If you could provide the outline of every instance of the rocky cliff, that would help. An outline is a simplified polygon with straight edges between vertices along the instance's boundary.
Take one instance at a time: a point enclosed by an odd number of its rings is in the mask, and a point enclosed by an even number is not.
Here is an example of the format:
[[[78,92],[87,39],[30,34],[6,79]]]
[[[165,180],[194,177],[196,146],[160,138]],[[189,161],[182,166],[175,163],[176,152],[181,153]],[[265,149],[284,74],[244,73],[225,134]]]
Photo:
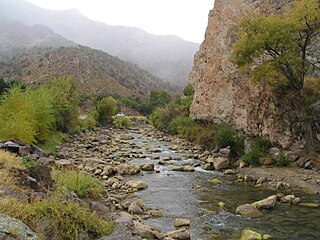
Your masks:
[[[280,92],[276,94],[272,91],[268,85],[254,85],[247,75],[238,72],[236,68],[231,62],[232,46],[236,39],[236,24],[245,14],[251,11],[259,11],[267,14],[279,11],[283,5],[287,4],[290,0],[215,0],[215,5],[213,10],[209,14],[209,20],[205,38],[198,53],[195,56],[193,69],[190,75],[190,81],[194,84],[195,92],[194,99],[191,109],[191,116],[196,119],[201,119],[216,122],[226,122],[245,132],[249,135],[260,135],[273,141],[277,142],[286,148],[290,148],[293,141],[292,137],[299,135],[295,131],[290,121],[294,115],[294,101],[294,97],[286,96],[281,96],[281,99],[289,99],[285,102],[279,99],[279,94],[285,94]],[[301,140],[296,137],[296,140]]]

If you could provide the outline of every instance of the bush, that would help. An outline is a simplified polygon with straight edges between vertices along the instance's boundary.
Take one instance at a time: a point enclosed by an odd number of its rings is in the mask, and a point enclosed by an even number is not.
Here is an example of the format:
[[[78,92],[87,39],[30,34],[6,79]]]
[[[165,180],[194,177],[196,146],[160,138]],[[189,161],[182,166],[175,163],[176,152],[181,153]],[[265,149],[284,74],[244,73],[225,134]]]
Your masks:
[[[230,146],[231,150],[232,151],[234,155],[239,156],[243,154],[244,148],[244,137],[238,134],[237,131],[230,126],[224,123],[217,125],[215,139],[216,143],[219,148],[224,148]]]
[[[190,83],[188,83],[185,87],[183,91],[184,96],[193,96],[194,94],[194,89],[192,84]]]
[[[24,142],[29,143],[36,142],[37,128],[37,116],[35,107],[30,97],[28,97],[19,85],[15,85],[7,92],[2,95],[0,105],[0,139],[5,140],[15,140]]]
[[[116,113],[120,111],[120,102],[119,102],[111,96],[103,98],[99,101],[98,102],[96,108],[98,115],[98,122],[102,124],[111,123],[112,121],[112,116],[116,115]]]
[[[53,173],[53,177],[55,181],[56,181],[59,188],[66,188],[68,191],[76,193],[78,197],[83,198],[89,197],[92,198],[98,198],[105,190],[105,188],[103,184],[100,180],[94,178],[87,174],[83,172],[70,171],[60,172],[57,171]]]
[[[180,116],[175,118],[169,123],[168,128],[168,132],[171,134],[181,134],[183,133],[185,128],[190,128],[194,126],[194,123],[192,119],[188,117],[180,117]]]
[[[21,200],[10,198],[3,199],[0,204],[0,212],[21,220],[22,221],[28,224],[31,229],[36,232],[40,239],[45,239],[58,240],[63,239],[74,240],[79,239],[79,235],[83,232],[89,233],[90,239],[95,239],[109,234],[113,231],[114,227],[113,223],[105,220],[90,211],[86,208],[81,206],[77,203],[72,202],[68,202],[57,196],[52,196],[43,200],[30,203],[26,200]]]
[[[260,166],[261,165],[260,160],[261,156],[262,158],[262,154],[259,150],[255,149],[253,149],[247,152],[241,157],[242,161],[248,165],[256,166]]]
[[[126,117],[115,117],[113,121],[113,123],[117,128],[124,127],[128,127],[130,124],[130,120]]]
[[[89,112],[85,119],[81,120],[80,123],[81,130],[92,129],[94,129],[96,126],[97,125],[98,113],[96,110],[93,110]]]
[[[261,137],[259,136],[255,138],[254,139],[251,144],[251,149],[255,149],[260,152],[263,153],[267,153],[268,151],[273,145],[271,142],[271,141],[264,139]]]
[[[252,142],[251,143],[250,150],[245,153],[242,157],[242,159],[246,164],[250,165],[257,166],[261,165],[261,160],[260,162],[261,157],[262,157],[268,154],[268,150],[273,146],[271,142],[268,140],[261,138],[263,137],[257,136],[259,137],[254,138]]]
[[[178,106],[173,103],[169,103],[165,108],[157,108],[151,115],[151,120],[153,124],[157,129],[162,130],[167,130],[170,123],[174,118],[180,115],[180,112]]]
[[[61,144],[68,139],[68,135],[64,133],[60,132],[52,132],[49,137],[46,138],[45,142],[44,142],[37,144],[39,147],[47,153],[50,154],[52,154],[56,153],[56,146]]]
[[[54,101],[54,113],[56,121],[56,129],[61,132],[72,133],[77,132],[78,128],[79,104],[80,94],[78,89],[76,80],[71,77],[60,77],[55,79],[50,83],[49,87],[53,97]]]
[[[289,156],[287,156],[283,154],[279,154],[279,156],[275,157],[273,160],[273,164],[278,167],[283,167],[290,166],[291,162]]]

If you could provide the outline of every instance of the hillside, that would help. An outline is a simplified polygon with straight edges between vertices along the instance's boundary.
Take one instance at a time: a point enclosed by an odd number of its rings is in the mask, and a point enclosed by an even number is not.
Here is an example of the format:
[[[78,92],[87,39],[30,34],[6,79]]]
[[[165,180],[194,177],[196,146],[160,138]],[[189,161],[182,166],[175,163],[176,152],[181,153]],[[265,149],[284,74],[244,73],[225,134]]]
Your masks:
[[[77,47],[61,47],[57,49],[46,49],[32,48],[28,50],[17,54],[8,61],[2,61],[0,64],[0,76],[7,80],[18,80],[26,83],[35,84],[47,81],[52,78],[64,75],[70,75],[75,77],[79,82],[80,88],[85,92],[90,94],[94,93],[113,94],[124,96],[135,95],[139,97],[145,97],[151,89],[166,89],[170,88],[169,84],[165,83],[133,64],[128,62],[123,61],[118,58],[98,50],[94,50],[87,47],[79,46]]]
[[[189,72],[191,71],[193,60],[193,56],[200,46],[198,44],[185,41],[175,36],[156,36],[137,28],[118,26],[111,26],[103,23],[90,20],[77,11],[73,9],[65,11],[53,11],[40,8],[23,0],[2,0],[0,3],[0,18],[18,21],[31,26],[35,24],[42,24],[48,27],[58,34],[70,40],[80,44],[105,51],[122,59],[134,62],[144,69],[150,71],[153,75],[170,82],[174,85],[182,87],[187,81]]]

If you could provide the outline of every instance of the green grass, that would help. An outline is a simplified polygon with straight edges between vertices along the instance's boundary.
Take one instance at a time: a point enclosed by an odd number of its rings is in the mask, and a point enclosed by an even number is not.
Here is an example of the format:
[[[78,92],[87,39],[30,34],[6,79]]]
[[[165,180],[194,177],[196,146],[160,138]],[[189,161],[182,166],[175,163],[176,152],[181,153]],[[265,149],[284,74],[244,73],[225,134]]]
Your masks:
[[[99,198],[102,193],[104,193],[105,189],[103,182],[83,172],[71,171],[64,171],[62,172],[58,171],[54,171],[53,173],[53,177],[57,184],[58,188],[65,188],[70,192],[74,192],[76,193],[78,197],[83,198],[89,197],[90,198]]]

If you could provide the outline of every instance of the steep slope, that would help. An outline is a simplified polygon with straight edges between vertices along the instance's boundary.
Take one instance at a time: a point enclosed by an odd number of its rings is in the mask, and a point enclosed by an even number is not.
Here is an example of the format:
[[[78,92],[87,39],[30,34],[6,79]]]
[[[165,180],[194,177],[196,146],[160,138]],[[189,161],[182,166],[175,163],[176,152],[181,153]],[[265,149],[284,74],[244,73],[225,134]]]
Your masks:
[[[253,85],[248,76],[244,74],[239,73],[236,68],[231,62],[232,46],[236,39],[235,31],[236,29],[236,24],[243,15],[250,11],[258,11],[266,13],[270,13],[278,11],[287,1],[270,0],[266,1],[260,0],[256,1],[246,0],[216,0],[214,9],[209,13],[209,21],[204,42],[202,44],[200,50],[196,55],[192,72],[190,75],[190,81],[194,83],[195,89],[195,94],[193,103],[191,107],[191,117],[199,119],[204,119],[209,121],[218,122],[224,121],[230,123],[240,130],[244,131],[250,135],[261,135],[279,143],[284,147],[290,147],[292,134],[289,120],[292,116],[292,107],[289,102],[279,102],[277,96],[273,95],[268,85]]]
[[[69,75],[73,76],[77,79],[82,90],[87,93],[116,94],[122,96],[128,96],[133,95],[144,98],[151,89],[169,89],[170,85],[153,76],[149,73],[143,70],[131,63],[123,61],[118,58],[98,50],[94,50],[87,47],[80,46],[78,47],[63,47],[56,49],[45,49],[33,48],[14,56],[8,61],[1,62],[0,67],[0,76],[7,80],[18,80],[27,83],[35,84],[47,81],[52,78],[64,75]]]
[[[48,28],[42,25],[36,25],[29,27],[19,22],[14,22],[1,20],[0,23],[0,61],[3,61],[8,58],[20,51],[24,51],[28,49],[33,47],[44,48],[51,47],[55,48],[63,46],[75,46],[76,44],[56,34]]]
[[[42,9],[23,0],[1,0],[0,5],[0,16],[11,20],[20,21],[27,25],[42,24],[47,26],[57,33],[70,40],[83,45],[102,50],[126,60],[136,63],[156,76],[169,81],[173,84],[182,87],[188,79],[188,75],[192,67],[192,61],[194,54],[198,49],[199,45],[195,43],[188,42],[174,36],[158,36],[147,33],[141,29],[128,27],[112,26],[103,23],[92,21],[80,14],[77,10],[57,11],[53,11]]]

